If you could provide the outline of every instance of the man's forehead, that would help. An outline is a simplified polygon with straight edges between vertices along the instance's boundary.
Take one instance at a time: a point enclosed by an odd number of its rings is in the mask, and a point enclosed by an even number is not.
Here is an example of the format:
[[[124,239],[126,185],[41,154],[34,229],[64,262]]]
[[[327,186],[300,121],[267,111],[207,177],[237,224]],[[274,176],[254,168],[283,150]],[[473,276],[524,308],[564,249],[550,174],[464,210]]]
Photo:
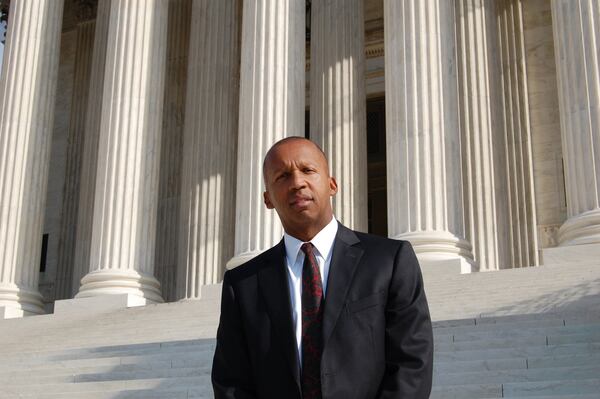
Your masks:
[[[316,144],[309,140],[301,139],[295,139],[284,142],[277,143],[267,152],[265,160],[282,160],[286,161],[293,160],[297,160],[313,158],[326,160],[324,155],[320,148]]]
[[[326,169],[328,166],[327,160],[321,149],[313,142],[309,140],[301,138],[289,139],[275,144],[266,154],[263,165],[264,173],[267,169],[272,169],[284,167],[287,165],[295,164],[318,163],[322,162]]]
[[[315,165],[319,163],[318,158],[290,157],[273,157],[268,162],[267,166],[271,169],[277,170],[296,166]]]

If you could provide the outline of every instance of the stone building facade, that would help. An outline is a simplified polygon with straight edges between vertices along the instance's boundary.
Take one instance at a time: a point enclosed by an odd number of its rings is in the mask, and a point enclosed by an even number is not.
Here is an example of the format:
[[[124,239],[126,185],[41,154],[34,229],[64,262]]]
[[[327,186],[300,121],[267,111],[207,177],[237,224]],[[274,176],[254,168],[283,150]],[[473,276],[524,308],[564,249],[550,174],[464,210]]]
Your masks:
[[[600,255],[600,225],[600,3],[594,0],[83,0],[11,0],[8,12],[8,26],[0,86],[0,308],[5,318],[47,312],[55,300],[127,292],[149,303],[198,298],[201,286],[220,282],[225,269],[235,267],[281,240],[282,229],[276,214],[262,206],[261,160],[272,142],[290,135],[305,135],[321,145],[342,188],[333,203],[337,218],[351,228],[411,241],[424,267],[444,273],[485,271],[531,266]]]

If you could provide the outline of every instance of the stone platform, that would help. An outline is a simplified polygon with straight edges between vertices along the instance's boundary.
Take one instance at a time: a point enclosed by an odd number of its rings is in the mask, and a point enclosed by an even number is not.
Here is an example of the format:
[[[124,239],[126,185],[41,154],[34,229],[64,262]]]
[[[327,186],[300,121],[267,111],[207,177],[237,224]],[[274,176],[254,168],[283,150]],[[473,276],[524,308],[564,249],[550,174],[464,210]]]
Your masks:
[[[435,380],[432,398],[572,398],[583,399],[600,398],[600,266],[593,264],[564,264],[477,274],[443,276],[425,271],[426,288],[434,321],[435,344]],[[115,309],[115,299],[108,307],[95,306],[89,301],[82,312],[72,302],[57,306],[56,314],[0,320],[0,387],[0,398],[79,398],[211,398],[210,368],[218,319],[219,285],[206,287],[201,300]]]

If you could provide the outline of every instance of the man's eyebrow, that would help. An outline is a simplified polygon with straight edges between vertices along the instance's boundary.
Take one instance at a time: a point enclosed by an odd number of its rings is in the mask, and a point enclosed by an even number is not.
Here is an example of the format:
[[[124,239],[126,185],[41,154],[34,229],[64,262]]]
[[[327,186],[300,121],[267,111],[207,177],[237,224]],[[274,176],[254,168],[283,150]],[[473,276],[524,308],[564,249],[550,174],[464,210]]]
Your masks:
[[[271,166],[269,169],[268,167],[267,174],[277,175],[276,174],[280,173],[286,169],[286,166],[284,165],[276,166],[272,165]]]

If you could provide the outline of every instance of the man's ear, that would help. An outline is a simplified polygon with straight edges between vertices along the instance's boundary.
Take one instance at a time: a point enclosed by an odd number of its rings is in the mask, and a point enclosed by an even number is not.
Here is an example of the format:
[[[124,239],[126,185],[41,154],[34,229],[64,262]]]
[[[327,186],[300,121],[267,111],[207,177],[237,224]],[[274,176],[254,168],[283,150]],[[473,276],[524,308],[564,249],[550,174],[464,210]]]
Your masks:
[[[336,179],[334,177],[330,177],[329,181],[330,191],[330,196],[334,197],[333,196],[338,192],[338,187]]]
[[[270,199],[270,197],[268,191],[264,191],[266,192],[263,192],[263,197],[265,205],[267,208],[268,209],[274,209],[274,207]]]

